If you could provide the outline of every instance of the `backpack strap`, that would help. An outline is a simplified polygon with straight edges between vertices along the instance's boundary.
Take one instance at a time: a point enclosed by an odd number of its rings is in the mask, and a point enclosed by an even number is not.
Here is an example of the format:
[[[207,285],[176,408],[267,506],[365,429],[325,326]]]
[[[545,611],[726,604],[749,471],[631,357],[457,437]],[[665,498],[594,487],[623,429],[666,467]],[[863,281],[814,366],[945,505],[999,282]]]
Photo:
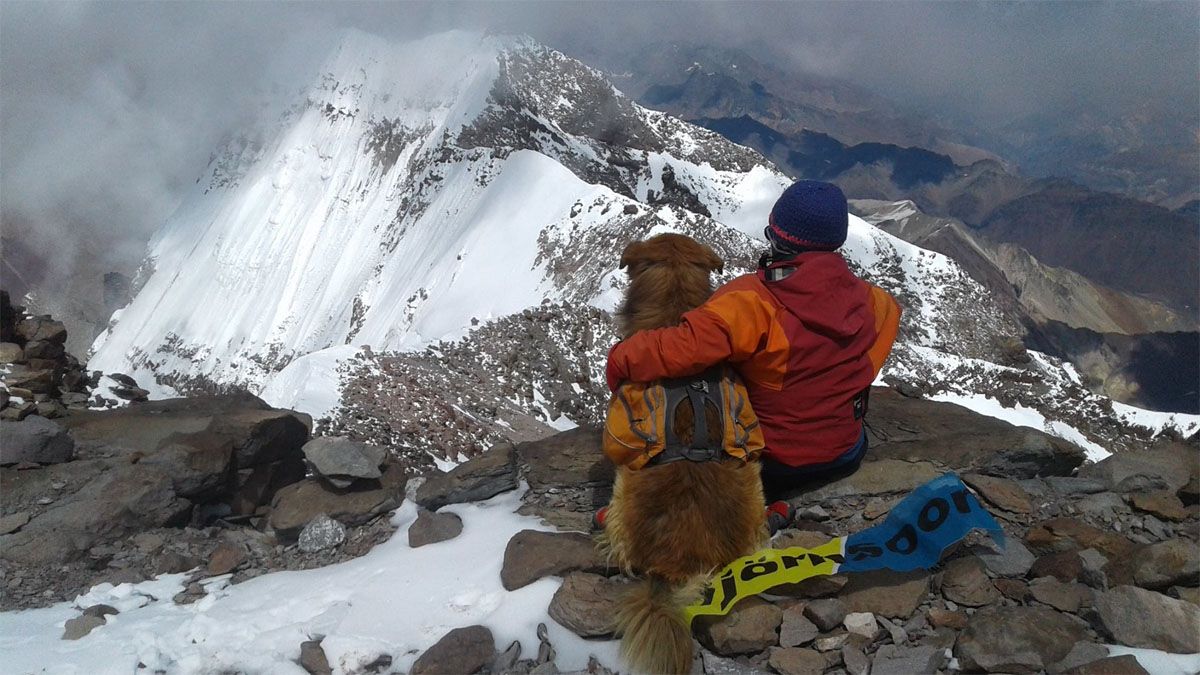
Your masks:
[[[665,446],[663,452],[652,458],[649,464],[654,465],[667,463],[684,459],[697,462],[722,460],[727,456],[723,448],[724,402],[724,393],[721,386],[723,368],[713,368],[695,377],[663,380],[666,401],[665,408]],[[684,444],[675,433],[673,421],[678,407],[686,399],[691,403],[693,414],[693,432],[691,444]],[[714,404],[722,427],[718,430],[716,447],[708,445],[709,432],[706,413],[708,403]]]

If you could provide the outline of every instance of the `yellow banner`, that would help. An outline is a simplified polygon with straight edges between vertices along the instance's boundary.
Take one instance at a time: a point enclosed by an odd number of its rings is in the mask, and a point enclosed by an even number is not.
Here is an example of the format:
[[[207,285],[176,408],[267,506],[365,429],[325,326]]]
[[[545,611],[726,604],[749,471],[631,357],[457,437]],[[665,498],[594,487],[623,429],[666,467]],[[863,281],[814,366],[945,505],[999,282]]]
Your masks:
[[[717,616],[726,614],[741,599],[761,593],[781,584],[797,583],[812,577],[835,574],[843,560],[845,538],[839,537],[813,549],[796,548],[763,550],[753,555],[740,558],[729,564],[711,580],[699,602],[684,609],[685,618],[689,625],[696,616]]]

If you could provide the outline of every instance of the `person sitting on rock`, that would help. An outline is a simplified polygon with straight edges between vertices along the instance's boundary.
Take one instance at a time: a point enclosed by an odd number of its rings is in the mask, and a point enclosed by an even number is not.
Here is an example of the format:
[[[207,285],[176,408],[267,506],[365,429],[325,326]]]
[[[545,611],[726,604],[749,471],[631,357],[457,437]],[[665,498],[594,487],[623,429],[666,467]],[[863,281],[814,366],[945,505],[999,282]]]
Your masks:
[[[790,186],[774,204],[765,233],[771,249],[762,256],[757,272],[737,277],[717,290],[705,304],[685,314],[678,326],[639,332],[611,348],[607,363],[607,384],[614,392],[622,381],[649,381],[695,375],[723,362],[731,362],[744,380],[767,445],[762,457],[762,478],[768,501],[809,482],[838,479],[856,471],[868,449],[863,423],[870,386],[882,368],[898,332],[901,309],[891,294],[854,276],[838,249],[846,241],[848,226],[847,200],[837,185],[803,179]],[[776,501],[769,509],[776,518],[791,519],[788,504]]]

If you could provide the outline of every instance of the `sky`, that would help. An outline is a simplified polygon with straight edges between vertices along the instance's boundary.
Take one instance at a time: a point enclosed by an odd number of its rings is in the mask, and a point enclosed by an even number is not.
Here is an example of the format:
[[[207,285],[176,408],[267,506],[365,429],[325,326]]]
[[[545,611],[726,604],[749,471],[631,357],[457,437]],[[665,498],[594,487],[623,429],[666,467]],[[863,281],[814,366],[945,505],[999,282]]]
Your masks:
[[[150,234],[167,218],[223,139],[250,119],[263,90],[272,86],[299,87],[314,69],[339,26],[355,27],[399,40],[457,27],[528,34],[570,54],[626,52],[659,41],[697,42],[745,49],[757,58],[848,81],[897,100],[899,105],[988,125],[1025,117],[1066,118],[1083,110],[1116,117],[1140,110],[1174,110],[1200,116],[1200,2],[791,2],[619,3],[545,2],[427,3],[137,2],[89,3],[4,1],[0,3],[0,227],[65,260],[84,254],[115,261],[136,259]]]

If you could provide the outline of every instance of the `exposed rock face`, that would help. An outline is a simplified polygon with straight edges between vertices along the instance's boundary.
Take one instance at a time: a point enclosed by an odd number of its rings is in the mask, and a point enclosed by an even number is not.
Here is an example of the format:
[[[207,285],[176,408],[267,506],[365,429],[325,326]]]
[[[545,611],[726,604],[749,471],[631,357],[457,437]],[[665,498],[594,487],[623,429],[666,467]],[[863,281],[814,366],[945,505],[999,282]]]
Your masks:
[[[62,426],[40,416],[33,416],[20,421],[0,421],[0,466],[6,466],[24,462],[31,462],[41,464],[53,464],[69,461],[74,453],[75,442]]]
[[[1177,653],[1194,653],[1200,651],[1200,632],[1195,631],[1200,622],[1200,608],[1195,605],[1150,591],[1130,586],[1120,586],[1097,596],[1095,602],[1097,613],[1104,630],[1118,642],[1127,646],[1157,649]]]

